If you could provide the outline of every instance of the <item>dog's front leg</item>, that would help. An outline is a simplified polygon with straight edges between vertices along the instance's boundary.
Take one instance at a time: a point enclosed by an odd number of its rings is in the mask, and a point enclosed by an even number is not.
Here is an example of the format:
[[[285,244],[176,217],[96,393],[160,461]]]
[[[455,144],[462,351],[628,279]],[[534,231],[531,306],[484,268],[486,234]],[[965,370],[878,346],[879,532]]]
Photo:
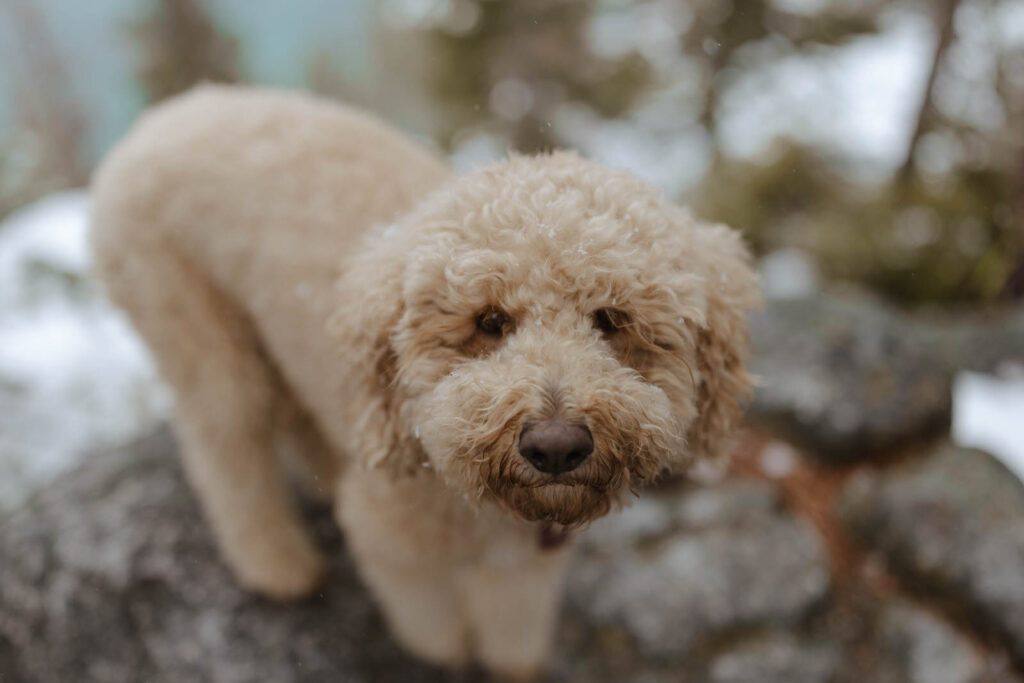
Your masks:
[[[570,555],[569,547],[564,545],[558,549],[545,550],[537,546],[528,548],[522,562],[506,564],[485,560],[483,563],[465,572],[463,584],[466,610],[472,625],[476,658],[490,670],[508,679],[520,681],[532,680],[542,673],[550,653],[560,609],[563,578]]]
[[[458,608],[458,601],[451,580],[451,572],[433,567],[398,567],[378,562],[360,560],[360,568],[365,580],[374,592],[394,636],[409,652],[431,663],[450,668],[458,668],[467,663],[469,655],[468,631]]]
[[[459,527],[452,524],[451,515],[439,502],[446,499],[439,483],[417,479],[395,481],[382,472],[353,469],[340,485],[337,513],[349,547],[364,581],[373,592],[393,635],[410,652],[427,661],[446,667],[459,667],[467,662],[470,654],[469,630],[458,599],[457,578]]]

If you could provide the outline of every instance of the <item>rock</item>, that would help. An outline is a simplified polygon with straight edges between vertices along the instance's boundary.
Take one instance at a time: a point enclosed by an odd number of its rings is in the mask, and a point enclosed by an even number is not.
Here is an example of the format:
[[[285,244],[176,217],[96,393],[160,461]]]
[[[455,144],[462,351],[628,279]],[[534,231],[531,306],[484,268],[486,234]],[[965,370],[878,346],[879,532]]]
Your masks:
[[[242,592],[220,561],[178,465],[173,440],[165,432],[121,450],[93,458],[3,521],[0,527],[0,679],[6,683],[88,683],[212,681],[219,683],[262,681],[282,682],[347,681],[470,681],[479,677],[448,675],[409,658],[387,635],[378,612],[358,580],[327,509],[310,509],[310,520],[332,559],[329,587],[320,597],[300,604],[277,605]]]
[[[583,548],[593,550],[598,554],[627,545],[644,544],[651,540],[665,537],[668,533],[679,534],[713,526],[721,527],[733,523],[740,523],[763,515],[774,516],[781,512],[782,502],[778,490],[768,483],[749,479],[729,479],[716,486],[704,488],[676,486],[657,493],[647,492],[622,511],[594,522],[582,538]]]
[[[569,586],[570,603],[593,623],[616,625],[637,642],[643,653],[663,658],[684,658],[711,637],[757,626],[796,624],[825,596],[829,585],[829,574],[817,532],[779,509],[777,495],[765,484],[731,481],[716,490],[700,490],[680,499],[673,497],[661,505],[675,507],[673,526],[657,525],[658,533],[638,538],[633,533],[611,534],[606,527],[622,524],[633,527],[629,515],[610,518],[594,531],[600,535],[600,543],[587,546],[573,571]]]
[[[853,478],[844,492],[839,507],[840,515],[868,544],[879,550],[894,570],[911,582],[959,606],[978,627],[1003,641],[1019,662],[1024,662],[1024,485],[990,455],[946,443],[921,462],[879,473],[863,474]]]
[[[276,605],[241,591],[222,563],[178,465],[173,439],[164,432],[121,450],[98,455],[4,519],[0,528],[0,675],[4,683],[160,681],[376,681],[481,681],[482,673],[448,673],[429,668],[403,653],[387,634],[375,605],[357,578],[328,510],[308,505],[307,517],[331,559],[329,586],[320,597],[298,604]],[[573,575],[576,599],[595,603],[594,614],[610,617],[608,622],[592,619],[588,610],[567,610],[550,680],[578,680],[583,671],[591,681],[678,680],[678,667],[692,645],[717,633],[772,623],[795,623],[826,594],[828,575],[815,532],[782,512],[778,495],[769,484],[730,480],[716,489],[690,491],[681,498],[677,489],[664,490],[595,529],[585,542]],[[670,656],[677,666],[644,657],[645,649]],[[607,553],[628,549],[619,560],[606,566]]]
[[[183,477],[168,433],[160,433],[123,449],[95,456],[0,522],[0,680],[4,683],[236,682],[403,681],[489,681],[480,671],[443,672],[407,656],[388,635],[377,609],[357,577],[328,509],[307,502],[304,513],[331,561],[327,586],[322,594],[299,604],[276,605],[241,591],[220,560]],[[846,581],[832,585],[818,532],[786,511],[776,484],[733,477],[707,489],[673,483],[649,492],[630,509],[596,523],[585,536],[567,582],[568,594],[548,682],[629,683],[726,682],[791,683],[886,681],[953,683],[1022,683],[1005,664],[941,617],[902,599],[880,598],[860,583],[856,593]],[[970,571],[964,594],[978,597],[986,623],[1012,615],[1015,582],[1022,578],[997,552],[1014,546],[986,549],[981,526],[994,523],[997,531],[1020,515],[1020,486],[946,467],[930,476],[961,495],[966,509],[944,514],[942,502],[916,510],[936,512],[936,529],[965,527],[953,535],[965,554],[956,571]],[[852,484],[843,509],[875,506],[890,520],[890,501],[914,500],[914,469],[874,477],[875,492]],[[899,545],[914,544],[901,523],[893,522]],[[1009,611],[998,617],[995,596],[1006,598]],[[971,522],[974,507],[985,507],[985,522]],[[924,529],[924,539],[935,545],[943,535]],[[992,468],[972,455],[969,470]],[[967,504],[988,490],[988,500]],[[939,568],[951,561],[939,553]]]
[[[828,683],[835,680],[836,672],[842,668],[842,661],[838,649],[831,643],[807,642],[790,634],[775,632],[745,640],[714,658],[709,666],[708,679],[710,683]]]
[[[714,487],[690,489],[678,499],[675,509],[676,520],[687,531],[716,526],[737,525],[766,516],[778,516],[781,512],[782,504],[779,492],[775,487],[765,482],[748,479],[732,479]]]
[[[966,370],[990,373],[1006,362],[1024,363],[1024,306],[983,316],[949,316],[923,321],[924,340],[932,352],[947,365],[951,372]]]
[[[898,602],[884,605],[878,617],[871,649],[878,661],[869,678],[876,683],[981,683],[993,680],[991,672],[975,647],[964,637],[934,615],[910,603]]]
[[[1022,679],[1015,674],[1005,654],[985,648],[972,633],[964,632],[962,624],[955,626],[934,608],[888,591],[881,595],[868,591],[865,584],[854,587],[846,586],[823,618],[819,618],[799,642],[831,647],[843,653],[843,665],[830,680],[834,683],[969,683],[1021,683]]]
[[[753,371],[762,380],[748,413],[753,420],[769,425],[821,457],[838,461],[850,461],[872,456],[914,440],[949,429],[951,371],[933,347],[925,344],[920,329],[908,320],[873,303],[820,297],[769,302],[766,310],[750,319],[754,346]]]

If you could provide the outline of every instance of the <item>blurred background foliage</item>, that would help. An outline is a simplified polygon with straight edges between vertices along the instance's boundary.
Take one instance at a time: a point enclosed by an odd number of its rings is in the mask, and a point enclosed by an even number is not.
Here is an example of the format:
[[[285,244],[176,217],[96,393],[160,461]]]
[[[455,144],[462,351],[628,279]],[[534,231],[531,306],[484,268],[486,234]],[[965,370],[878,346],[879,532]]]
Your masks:
[[[908,305],[971,303],[1024,295],[1024,3],[1020,0],[644,0],[381,0],[269,0],[256,6],[236,0],[0,0],[0,215],[58,188],[84,185],[90,168],[142,108],[206,79],[304,88],[373,109],[449,155],[463,168],[512,150],[531,152],[558,147],[575,147],[586,155],[635,171],[707,219],[724,221],[742,230],[759,254],[798,248],[829,278],[865,284],[890,299]]]
[[[206,80],[228,83],[239,81],[238,45],[235,39],[219,31],[198,0],[157,0],[156,5],[148,16],[127,24],[129,34],[142,48],[136,75],[148,102],[156,102],[186,90],[196,82]]]

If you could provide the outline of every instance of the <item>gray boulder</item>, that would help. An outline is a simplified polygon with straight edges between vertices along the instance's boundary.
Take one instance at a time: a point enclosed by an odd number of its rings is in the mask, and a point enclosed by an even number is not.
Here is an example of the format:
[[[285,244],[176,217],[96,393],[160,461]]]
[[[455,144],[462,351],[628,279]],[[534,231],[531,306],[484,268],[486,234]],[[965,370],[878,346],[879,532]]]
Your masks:
[[[320,597],[299,604],[277,605],[241,591],[220,560],[178,466],[173,440],[164,432],[119,451],[96,456],[4,520],[0,529],[0,681],[6,683],[235,682],[272,681],[286,683],[339,681],[409,681],[474,680],[474,676],[454,677],[420,664],[403,653],[386,634],[378,612],[359,582],[327,510],[314,508],[307,510],[318,537],[332,558],[328,587]]]
[[[1005,362],[1024,363],[1024,305],[1013,309],[966,316],[962,314],[955,316],[948,315],[923,320],[921,327],[923,338],[932,351],[951,371],[970,370],[977,372],[992,372]]]
[[[332,562],[324,593],[299,604],[277,605],[241,591],[221,562],[180,470],[172,437],[162,432],[118,451],[97,455],[0,521],[0,680],[4,683],[235,682],[488,681],[480,671],[446,672],[423,665],[407,655],[390,639],[375,605],[359,581],[327,508],[306,503],[305,515]],[[567,580],[568,593],[548,681],[743,683],[851,683],[864,680],[1019,683],[995,648],[985,648],[939,614],[879,597],[862,583],[832,582],[822,543],[815,529],[786,510],[775,484],[734,477],[713,487],[699,488],[672,482],[646,493],[633,507],[600,521],[587,532]],[[916,533],[943,548],[930,563],[948,562],[942,542],[955,542],[967,558],[954,567],[971,579],[949,584],[946,594],[970,604],[1006,638],[1019,607],[1012,599],[1021,576],[1001,553],[1018,546],[978,547],[987,524],[999,534],[1021,516],[1019,492],[1003,478],[966,474],[954,468],[929,476],[969,490],[952,513],[941,512],[945,503],[921,503],[938,511],[939,531],[929,531],[928,515],[890,515],[889,497],[865,498],[914,481],[914,472],[878,475],[874,485],[854,484],[847,494],[848,519],[876,526],[862,506],[878,507],[897,531],[892,547],[914,547]],[[892,489],[895,501],[931,498]],[[973,521],[976,507],[985,508],[985,521]],[[988,501],[967,504],[987,490]]]
[[[241,591],[222,563],[178,465],[173,438],[163,432],[123,449],[95,456],[2,521],[0,528],[0,679],[5,683],[236,681],[470,681],[487,679],[481,672],[450,673],[427,667],[403,653],[386,632],[377,609],[356,576],[328,510],[307,504],[306,516],[331,559],[330,578],[323,594],[299,604],[277,605]],[[772,486],[738,480],[714,489],[680,491],[676,485],[644,498],[638,505],[592,529],[571,574],[571,592],[549,680],[679,680],[682,671],[701,681],[707,658],[694,649],[722,634],[771,624],[796,625],[807,611],[823,599],[830,580],[814,530],[786,515]]]
[[[957,606],[978,630],[1004,642],[1017,659],[1024,664],[1024,486],[1000,462],[980,451],[959,448],[946,442],[925,459],[900,468],[874,473],[862,473],[849,483],[839,506],[840,515],[867,543],[882,552],[888,563],[911,583]]]
[[[617,623],[636,640],[642,653],[661,658],[684,657],[714,636],[763,625],[795,625],[824,598],[829,586],[829,572],[816,530],[782,512],[776,492],[767,485],[734,480],[716,489],[698,491],[690,495],[646,499],[642,505],[596,524],[591,537],[597,541],[586,546],[569,587],[570,603],[593,623]],[[651,511],[660,507],[661,519]]]
[[[786,435],[819,457],[840,461],[851,461],[878,455],[903,444],[948,430],[950,420],[951,370],[917,325],[871,301],[818,296],[810,298],[774,301],[750,320],[754,348],[753,371],[761,380],[748,414],[752,419]]]
[[[829,683],[834,680],[842,665],[839,649],[832,643],[799,638],[789,633],[772,632],[745,639],[714,658],[708,668],[708,683],[762,683],[766,681],[789,681],[795,683]]]
[[[876,659],[869,678],[876,683],[989,683],[1008,673],[995,670],[999,663],[987,661],[968,639],[932,613],[910,603],[899,601],[885,603],[878,614],[871,644]]]

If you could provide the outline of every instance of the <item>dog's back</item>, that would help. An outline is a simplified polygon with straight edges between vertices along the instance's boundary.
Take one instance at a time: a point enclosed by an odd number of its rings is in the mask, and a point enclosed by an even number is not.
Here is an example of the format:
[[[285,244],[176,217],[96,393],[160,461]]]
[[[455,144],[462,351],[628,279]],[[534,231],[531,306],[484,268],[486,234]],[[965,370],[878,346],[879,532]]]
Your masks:
[[[94,178],[94,246],[104,269],[131,243],[159,239],[203,267],[224,291],[239,291],[238,299],[251,298],[278,268],[300,268],[304,279],[334,274],[339,257],[365,230],[403,212],[449,176],[449,170],[438,158],[394,130],[361,113],[305,95],[249,88],[202,86],[149,112],[102,164]]]
[[[176,394],[176,427],[182,440],[185,463],[229,559],[245,584],[284,598],[308,590],[320,567],[317,556],[296,522],[276,472],[270,447],[279,415],[308,411],[330,444],[345,443],[339,349],[332,348],[323,328],[339,295],[333,286],[341,263],[364,233],[404,212],[450,175],[441,160],[398,133],[360,113],[306,96],[253,89],[206,86],[175,99],[147,114],[105,161],[95,176],[92,240],[96,266],[113,300],[123,308],[149,345],[162,374]],[[321,479],[333,479],[338,463],[326,462],[319,469]]]

